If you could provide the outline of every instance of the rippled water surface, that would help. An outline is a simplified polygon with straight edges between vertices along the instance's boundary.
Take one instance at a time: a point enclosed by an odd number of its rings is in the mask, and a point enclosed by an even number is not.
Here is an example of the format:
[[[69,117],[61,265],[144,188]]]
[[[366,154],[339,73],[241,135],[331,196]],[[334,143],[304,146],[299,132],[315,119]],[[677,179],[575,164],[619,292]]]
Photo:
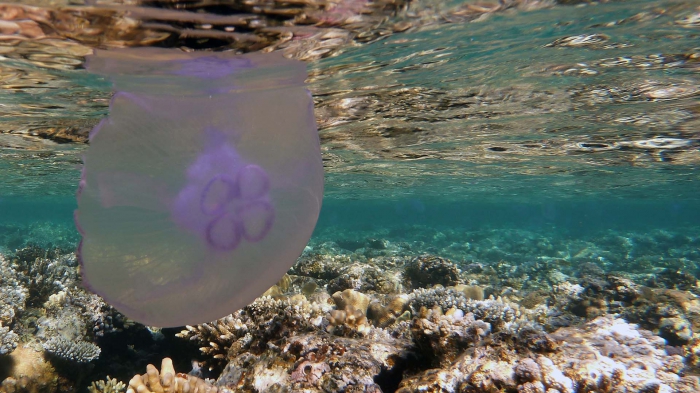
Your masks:
[[[315,96],[326,168],[328,197],[357,198],[439,194],[449,198],[482,197],[493,194],[526,198],[544,194],[567,198],[576,196],[696,198],[700,190],[696,167],[700,161],[698,121],[699,68],[697,3],[684,1],[624,1],[593,5],[561,6],[531,11],[510,10],[467,22],[454,15],[439,22],[366,44],[353,46],[330,58],[310,62],[310,87]],[[83,135],[104,114],[110,85],[80,69],[66,70],[32,61],[31,44],[23,56],[3,59],[0,97],[3,125],[0,193],[4,195],[72,195],[84,144],[62,143]],[[55,141],[28,136],[37,132]]]
[[[477,23],[443,25],[392,37],[320,62],[315,69],[314,87],[325,126],[321,133],[335,191],[347,183],[364,190],[388,183],[404,192],[422,191],[466,195],[483,192],[522,196],[545,193],[568,197],[584,194],[603,194],[615,197],[695,197],[698,193],[698,66],[698,29],[679,23],[691,8],[685,3],[668,3],[663,9],[658,2],[633,1],[580,7],[563,7],[511,15],[501,14]]]
[[[24,357],[55,362],[58,391],[86,391],[89,383],[111,377],[138,385],[146,366],[172,356],[177,370],[219,379],[218,384],[246,391],[332,391],[401,392],[470,390],[545,391],[598,391],[621,390],[696,392],[700,383],[700,301],[700,0],[443,0],[89,0],[13,0],[0,4],[0,358],[0,393],[19,383],[41,387],[24,374]],[[165,213],[124,225],[145,210],[130,209],[126,219],[93,219],[93,229],[108,228],[103,256],[78,260],[80,236],[74,224],[75,195],[89,131],[108,113],[111,83],[84,70],[83,63],[94,48],[153,46],[196,50],[277,51],[307,63],[325,170],[325,196],[314,234],[288,274],[259,301],[218,324],[158,331],[133,322],[83,290],[78,267],[125,272],[145,281],[147,303],[166,283],[198,281],[212,264],[204,256],[191,268],[182,264],[184,246],[164,235],[172,221]],[[202,190],[202,212],[209,193],[219,215],[205,226],[208,243],[225,207],[208,190],[220,174]],[[262,257],[251,245],[251,263],[292,264],[291,259]],[[237,245],[244,230],[237,217],[229,229]],[[51,318],[70,321],[51,334]],[[236,259],[226,274],[250,266]],[[272,221],[266,202],[263,226],[267,232]],[[226,204],[236,190],[224,180]],[[329,313],[308,315],[305,303]],[[579,378],[575,390],[560,381]],[[356,299],[358,307],[345,302],[343,292]],[[235,284],[218,279],[220,286],[239,290]],[[471,309],[462,304],[490,297]],[[614,322],[613,316],[647,329]],[[284,205],[297,219],[299,209]],[[132,189],[150,186],[140,179]],[[596,325],[579,326],[600,316]],[[143,251],[128,251],[136,243]]]
[[[464,13],[440,11],[471,3],[445,3],[433,10],[435,21],[367,44],[352,44],[331,57],[310,62],[310,88],[314,94],[326,169],[328,197],[363,199],[438,196],[449,199],[512,197],[524,200],[543,197],[696,198],[700,191],[696,168],[700,162],[698,106],[700,57],[697,1],[623,1],[597,4],[561,5],[535,10],[512,9],[469,20]],[[74,192],[85,134],[106,112],[110,85],[80,68],[82,57],[90,50],[71,41],[23,40],[17,42],[4,38],[0,47],[5,56],[0,63],[0,174],[0,196],[71,196]]]

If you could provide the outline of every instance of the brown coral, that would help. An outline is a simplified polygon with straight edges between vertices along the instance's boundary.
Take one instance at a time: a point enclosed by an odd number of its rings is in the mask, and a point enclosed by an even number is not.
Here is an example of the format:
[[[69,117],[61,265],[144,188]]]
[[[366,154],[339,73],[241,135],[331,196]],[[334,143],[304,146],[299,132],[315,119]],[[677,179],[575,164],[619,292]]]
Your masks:
[[[355,309],[361,311],[364,315],[367,311],[367,309],[370,302],[370,298],[366,295],[360,292],[355,291],[351,289],[347,289],[341,292],[335,292],[332,297],[336,304],[338,309],[345,309],[347,306],[351,306]]]
[[[11,359],[8,363],[12,365],[9,375],[0,385],[0,393],[29,392],[29,393],[40,392],[57,392],[59,376],[54,368],[43,356],[43,351],[33,348],[28,345],[20,345],[9,355]]]
[[[458,291],[464,293],[465,297],[469,299],[476,300],[484,300],[485,296],[483,287],[476,285],[470,285],[456,284],[453,288]]]
[[[367,315],[370,320],[378,327],[386,327],[391,325],[408,311],[410,319],[410,312],[408,309],[409,299],[407,295],[397,295],[388,297],[385,305],[377,301],[371,303],[368,308]]]
[[[434,285],[439,284],[445,286],[457,285],[460,281],[460,271],[453,262],[447,259],[431,255],[423,255],[413,259],[406,265],[404,276],[410,283],[413,288],[428,288]]]
[[[362,311],[355,308],[351,305],[347,305],[344,310],[334,310],[330,312],[330,316],[328,318],[332,332],[343,334],[342,330],[348,330],[351,332],[356,332],[362,335],[366,335],[370,330],[370,326],[367,318]]]
[[[137,374],[129,381],[129,387],[126,393],[206,393],[229,392],[228,389],[216,387],[208,380],[204,380],[200,378],[175,372],[171,358],[163,358],[160,372],[151,364],[148,365],[146,374],[141,375]]]

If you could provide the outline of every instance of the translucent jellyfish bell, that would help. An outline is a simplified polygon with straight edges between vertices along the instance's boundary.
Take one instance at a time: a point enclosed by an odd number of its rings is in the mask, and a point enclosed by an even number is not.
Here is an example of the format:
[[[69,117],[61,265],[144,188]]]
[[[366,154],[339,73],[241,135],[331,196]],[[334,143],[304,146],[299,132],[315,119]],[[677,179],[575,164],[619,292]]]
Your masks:
[[[235,55],[224,53],[188,53],[165,49],[144,48],[97,52],[87,60],[88,71],[110,77],[117,91],[110,104],[110,115],[90,133],[90,145],[84,157],[84,167],[78,189],[76,225],[83,237],[78,250],[84,284],[127,316],[145,324],[164,327],[213,321],[245,306],[277,282],[296,260],[309,240],[319,214],[323,190],[323,170],[311,96],[304,86],[305,64],[273,54]]]

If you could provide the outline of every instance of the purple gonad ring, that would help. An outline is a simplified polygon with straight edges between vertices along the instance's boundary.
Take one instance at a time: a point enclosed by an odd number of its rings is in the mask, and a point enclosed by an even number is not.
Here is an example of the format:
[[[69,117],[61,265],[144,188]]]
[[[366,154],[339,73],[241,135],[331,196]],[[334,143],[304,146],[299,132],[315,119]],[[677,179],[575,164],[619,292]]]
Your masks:
[[[271,229],[274,221],[275,213],[269,197],[270,183],[268,173],[258,165],[244,164],[234,148],[226,143],[215,146],[211,146],[201,153],[187,171],[188,182],[183,186],[173,206],[173,217],[180,226],[199,235],[210,249],[221,251],[232,251],[239,247],[243,239],[254,244],[264,239]]]

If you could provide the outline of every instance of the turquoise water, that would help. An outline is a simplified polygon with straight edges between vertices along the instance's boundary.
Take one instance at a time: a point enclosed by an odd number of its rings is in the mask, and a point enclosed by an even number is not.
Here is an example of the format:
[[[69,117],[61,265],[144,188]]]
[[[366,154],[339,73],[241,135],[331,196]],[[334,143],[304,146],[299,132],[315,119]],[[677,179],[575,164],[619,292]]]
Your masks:
[[[326,177],[324,202],[316,229],[300,261],[307,262],[320,255],[339,276],[335,259],[381,271],[402,268],[418,255],[429,254],[449,259],[462,271],[465,283],[483,285],[489,295],[520,298],[543,292],[555,300],[555,284],[584,282],[592,264],[658,290],[682,290],[689,299],[700,293],[696,279],[700,273],[700,1],[634,0],[555,6],[532,10],[512,9],[470,21],[453,11],[468,2],[441,2],[433,22],[366,44],[351,45],[332,57],[310,62],[308,85],[314,97]],[[84,145],[65,137],[44,138],[38,129],[69,127],[75,135],[84,136],[107,112],[111,84],[79,68],[72,70],[37,66],[26,59],[0,57],[0,254],[16,258],[19,250],[34,246],[64,254],[72,253],[81,239],[72,221]],[[118,334],[101,325],[77,335],[101,346],[103,353],[77,376],[59,369],[80,387],[109,375],[125,381],[166,356],[173,356],[178,371],[188,372],[192,359],[209,360],[195,344],[188,346],[172,330],[156,331],[130,325],[114,314]],[[46,312],[49,293],[33,294],[32,302],[12,327],[28,341],[36,340],[36,316]],[[658,334],[661,315],[621,310],[625,317]],[[548,303],[547,332],[566,325],[554,315],[565,307]],[[311,283],[330,286],[330,277],[297,274],[296,285]],[[687,356],[686,375],[698,375],[697,354]],[[602,312],[614,312],[623,301],[615,297]],[[570,325],[599,314],[578,313]],[[384,382],[385,391],[395,391],[401,376],[396,381]],[[425,371],[420,359],[406,375]],[[698,332],[683,350],[695,351]],[[644,291],[634,302],[653,302]],[[207,376],[216,378],[223,367],[220,363]],[[24,265],[23,275],[30,278],[35,271]],[[42,83],[14,81],[37,77]],[[8,376],[0,366],[0,381]],[[24,258],[36,256],[32,247]],[[404,296],[417,288],[405,287]],[[414,20],[402,14],[397,19]]]
[[[686,22],[700,2],[672,1],[625,1],[581,6],[562,6],[526,12],[513,10],[466,24],[455,17],[448,23],[431,25],[364,45],[345,49],[340,55],[310,63],[310,88],[315,95],[326,171],[326,196],[317,234],[334,227],[374,227],[421,224],[443,226],[554,226],[565,229],[594,231],[606,228],[674,227],[696,224],[700,197],[698,113],[698,26]],[[0,221],[17,225],[45,221],[69,228],[83,145],[41,142],[16,133],[0,136],[3,147],[0,159]],[[51,110],[22,113],[29,123],[69,117],[95,121],[105,114],[104,103],[109,94],[109,83],[82,71],[50,71],[51,76],[64,80],[65,87],[50,94],[0,91],[5,107],[40,103]],[[71,91],[74,99],[88,97],[91,104],[78,111],[70,110]],[[7,63],[22,68],[22,61],[12,60]],[[18,118],[5,114],[6,121]]]

